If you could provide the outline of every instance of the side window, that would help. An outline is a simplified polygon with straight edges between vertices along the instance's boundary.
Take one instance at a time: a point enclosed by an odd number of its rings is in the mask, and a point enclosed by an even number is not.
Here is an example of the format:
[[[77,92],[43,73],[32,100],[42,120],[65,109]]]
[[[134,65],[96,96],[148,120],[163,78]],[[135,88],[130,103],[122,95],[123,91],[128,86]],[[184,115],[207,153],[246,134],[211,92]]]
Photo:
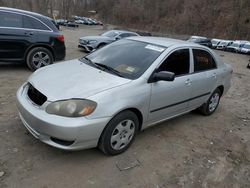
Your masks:
[[[124,33],[119,35],[121,36],[119,37],[123,38],[133,36],[138,36],[136,34],[130,33]]]
[[[123,38],[131,36],[127,33],[123,33],[121,34],[120,35],[121,38]]]
[[[22,16],[18,14],[6,12],[0,12],[0,27],[14,27],[21,28],[23,23],[22,22]]]
[[[193,49],[194,63],[194,72],[198,72],[207,70],[216,68],[216,64],[213,58],[210,54],[211,53],[205,52],[207,51],[197,49]]]
[[[162,64],[159,68],[159,71],[167,71],[175,73],[176,76],[181,75],[187,74],[189,73],[190,63],[190,58],[189,49],[182,49],[178,50],[169,55],[165,61]]]
[[[47,30],[49,30],[46,26],[39,21],[31,17],[27,16],[23,16],[23,28],[32,29]]]

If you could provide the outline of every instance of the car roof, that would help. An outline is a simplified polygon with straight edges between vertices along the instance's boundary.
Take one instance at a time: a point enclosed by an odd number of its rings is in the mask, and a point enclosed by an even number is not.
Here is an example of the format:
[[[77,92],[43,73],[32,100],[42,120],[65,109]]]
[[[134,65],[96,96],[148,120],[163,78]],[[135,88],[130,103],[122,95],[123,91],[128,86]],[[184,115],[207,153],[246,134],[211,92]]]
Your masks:
[[[124,33],[133,33],[137,34],[138,33],[134,32],[123,30],[109,30],[111,31],[119,33],[119,34]]]
[[[46,18],[51,19],[51,18],[45,16],[37,13],[24,10],[12,8],[6,7],[0,7],[0,10],[11,11],[16,13],[20,13],[29,15],[38,17],[42,17]]]
[[[137,36],[133,37],[129,37],[128,39],[136,40],[137,41],[144,42],[152,44],[161,46],[168,47],[175,45],[182,45],[196,47],[202,47],[201,45],[191,42],[175,39],[160,37],[141,36]],[[204,48],[206,48],[205,46]]]

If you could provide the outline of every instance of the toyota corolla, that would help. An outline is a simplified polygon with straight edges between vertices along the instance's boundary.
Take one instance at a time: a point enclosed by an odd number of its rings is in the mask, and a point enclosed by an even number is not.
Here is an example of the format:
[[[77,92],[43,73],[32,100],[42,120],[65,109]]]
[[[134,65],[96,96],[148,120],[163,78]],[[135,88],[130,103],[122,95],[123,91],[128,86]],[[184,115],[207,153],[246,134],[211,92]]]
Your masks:
[[[124,152],[134,140],[138,132],[150,126],[197,109],[204,115],[210,115],[214,113],[219,104],[220,98],[229,90],[232,71],[230,66],[223,63],[215,53],[206,47],[184,41],[163,38],[145,37],[133,37],[123,39],[102,48],[82,58],[51,65],[37,70],[20,88],[17,93],[17,104],[22,122],[32,135],[45,143],[55,147],[67,150],[75,150],[98,147],[106,154],[115,155]]]

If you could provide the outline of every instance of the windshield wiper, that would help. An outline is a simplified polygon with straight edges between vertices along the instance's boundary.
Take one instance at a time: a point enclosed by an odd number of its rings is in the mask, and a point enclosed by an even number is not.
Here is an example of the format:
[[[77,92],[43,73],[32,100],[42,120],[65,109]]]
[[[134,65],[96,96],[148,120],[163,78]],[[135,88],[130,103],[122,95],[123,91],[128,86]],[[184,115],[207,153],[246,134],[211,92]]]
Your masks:
[[[125,76],[121,75],[121,73],[113,68],[104,64],[98,63],[93,63],[96,65],[100,67],[102,67],[107,70],[115,74],[120,77],[124,77]]]
[[[101,70],[103,70],[103,68],[95,63],[87,57],[82,57],[86,60],[87,60],[88,63]]]

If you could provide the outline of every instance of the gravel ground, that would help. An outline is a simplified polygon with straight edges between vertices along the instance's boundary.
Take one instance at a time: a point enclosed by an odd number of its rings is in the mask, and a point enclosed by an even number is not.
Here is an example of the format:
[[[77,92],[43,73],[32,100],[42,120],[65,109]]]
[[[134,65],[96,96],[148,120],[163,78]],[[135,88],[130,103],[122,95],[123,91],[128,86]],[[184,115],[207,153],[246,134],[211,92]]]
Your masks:
[[[0,187],[46,188],[69,187],[110,187],[114,188],[121,187],[160,187],[211,188],[215,187],[232,188],[249,188],[250,184],[250,81],[250,70],[246,68],[249,57],[242,55],[217,51],[224,61],[230,64],[234,68],[232,87],[222,100],[216,112],[211,117],[205,117],[195,113],[190,113],[147,129],[138,135],[134,143],[128,151],[121,155],[108,158],[96,149],[73,152],[67,152],[45,145],[27,133],[18,116],[15,101],[15,93],[19,86],[28,78],[31,73],[25,66],[0,64]],[[76,48],[79,36],[94,35],[103,32],[102,27],[86,27],[76,29],[62,29],[65,36],[67,51],[66,59],[80,58],[84,53]]]

